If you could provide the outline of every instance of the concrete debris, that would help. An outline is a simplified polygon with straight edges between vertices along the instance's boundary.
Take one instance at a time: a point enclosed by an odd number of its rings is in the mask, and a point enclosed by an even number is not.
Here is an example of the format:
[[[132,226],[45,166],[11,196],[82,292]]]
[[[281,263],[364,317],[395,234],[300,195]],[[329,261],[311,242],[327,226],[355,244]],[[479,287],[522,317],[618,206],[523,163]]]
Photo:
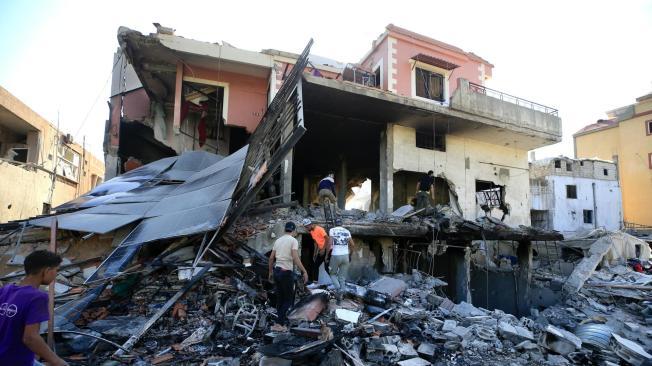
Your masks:
[[[551,325],[548,325],[545,329],[538,344],[544,347],[562,355],[566,355],[581,348],[582,342],[577,336],[563,329],[558,328]]]
[[[644,362],[648,362],[652,360],[652,355],[645,351],[645,350],[642,346],[635,342],[620,336],[614,333],[612,336],[612,340],[611,345],[617,355],[625,361],[635,366],[641,366]]]

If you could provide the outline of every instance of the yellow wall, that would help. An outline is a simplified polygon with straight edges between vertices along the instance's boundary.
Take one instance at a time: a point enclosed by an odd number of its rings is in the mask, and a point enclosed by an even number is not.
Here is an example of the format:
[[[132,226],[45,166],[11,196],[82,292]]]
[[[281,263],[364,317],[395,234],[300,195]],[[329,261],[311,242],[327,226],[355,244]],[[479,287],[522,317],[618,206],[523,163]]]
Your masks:
[[[48,203],[49,193],[52,182],[52,172],[55,165],[56,155],[57,128],[40,116],[6,90],[0,87],[0,107],[4,108],[23,121],[39,134],[37,154],[31,163],[12,163],[5,161],[0,161],[0,222],[22,219],[42,214],[43,204]],[[58,176],[52,196],[51,208],[53,208],[74,198],[92,189],[97,183],[97,177],[104,179],[104,163],[75,143],[65,145],[78,153],[80,157],[79,176],[79,182]]]
[[[589,158],[596,157],[607,160],[612,160],[614,155],[618,155],[619,176],[622,192],[624,221],[643,225],[652,226],[652,170],[649,166],[648,154],[652,152],[652,135],[646,135],[645,121],[652,119],[652,114],[648,114],[621,121],[617,127],[590,133],[585,135],[575,136],[576,158]],[[652,110],[652,99],[635,104],[635,115]]]

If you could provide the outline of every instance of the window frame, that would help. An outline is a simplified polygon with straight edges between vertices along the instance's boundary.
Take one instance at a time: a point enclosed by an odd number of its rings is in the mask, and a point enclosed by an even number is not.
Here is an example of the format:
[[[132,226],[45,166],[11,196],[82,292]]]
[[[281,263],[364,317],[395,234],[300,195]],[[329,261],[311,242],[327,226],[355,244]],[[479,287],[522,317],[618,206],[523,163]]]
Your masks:
[[[415,130],[415,145],[417,148],[438,151],[442,152],[446,152],[446,134],[437,134],[435,135]],[[432,147],[426,147],[427,144],[419,144],[419,136],[424,136],[428,139],[432,141]],[[439,139],[440,144],[437,143]]]
[[[418,61],[410,60],[411,68],[411,94],[413,98],[424,101],[441,105],[448,106],[450,102],[450,77],[452,70],[447,70]],[[443,101],[440,101],[419,96],[416,93],[416,73],[417,68],[437,74],[442,75],[443,91]]]
[[[566,198],[569,199],[577,199],[578,195],[577,194],[577,185],[568,185],[567,183],[566,188]],[[572,195],[575,197],[571,197],[571,191],[568,190],[572,187],[573,187],[574,194]]]
[[[583,212],[583,223],[586,224],[594,224],[594,219],[593,210],[588,210],[584,209]],[[587,220],[587,216],[589,220],[588,222]]]
[[[58,157],[56,174],[64,178],[75,182],[79,182],[79,174],[81,166],[81,154],[73,149],[73,148],[65,144],[60,144],[57,148],[57,153]],[[72,177],[67,175],[66,176],[64,168],[67,166],[71,168]],[[72,161],[65,156],[67,152],[71,153]]]
[[[561,169],[561,160],[557,159],[555,159],[553,165],[555,169]]]
[[[646,120],[645,123],[646,135],[648,136],[652,135],[652,119],[648,120]]]

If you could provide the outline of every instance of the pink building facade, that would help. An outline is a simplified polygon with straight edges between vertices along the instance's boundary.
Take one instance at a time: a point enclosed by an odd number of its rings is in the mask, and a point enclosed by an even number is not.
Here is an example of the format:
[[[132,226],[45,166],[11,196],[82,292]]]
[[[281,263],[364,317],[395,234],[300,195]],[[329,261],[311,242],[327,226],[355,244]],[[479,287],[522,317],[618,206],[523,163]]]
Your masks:
[[[372,48],[362,59],[359,66],[381,77],[377,85],[383,89],[403,96],[435,101],[427,97],[425,89],[429,89],[430,97],[439,97],[436,102],[447,105],[458,84],[457,80],[462,78],[474,83],[482,85],[491,77],[493,65],[479,56],[456,47],[390,24],[379,38],[372,43]],[[441,92],[435,82],[441,80],[442,85]],[[422,84],[433,85],[432,88],[422,87]],[[429,78],[432,80],[423,81]]]

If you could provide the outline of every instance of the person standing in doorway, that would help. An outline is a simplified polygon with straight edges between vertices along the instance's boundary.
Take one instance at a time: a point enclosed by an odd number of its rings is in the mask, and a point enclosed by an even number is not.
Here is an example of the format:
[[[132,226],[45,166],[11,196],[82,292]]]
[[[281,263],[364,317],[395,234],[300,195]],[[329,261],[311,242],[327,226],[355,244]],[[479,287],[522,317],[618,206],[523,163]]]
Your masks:
[[[299,268],[303,276],[304,283],[308,282],[308,275],[298,255],[298,242],[296,238],[296,225],[292,222],[285,223],[285,234],[275,241],[273,247],[269,260],[269,280],[275,282],[276,292],[276,305],[278,321],[271,329],[280,332],[287,331],[288,320],[287,319],[287,313],[291,306],[294,298],[294,265]]]
[[[343,227],[341,219],[336,219],[335,224],[336,226],[329,230],[329,238],[330,246],[332,249],[330,259],[327,253],[326,261],[329,261],[329,273],[336,291],[337,301],[341,300],[350,261],[350,256],[354,249],[354,243],[350,231]]]
[[[318,280],[319,276],[319,269],[320,265],[324,262],[326,255],[327,248],[328,236],[324,228],[318,225],[316,225],[309,219],[304,219],[302,222],[303,226],[308,230],[314,242],[313,260],[314,266],[316,269],[316,274],[315,279]],[[328,272],[327,266],[325,265],[326,272]]]
[[[36,354],[49,365],[62,366],[68,364],[52,351],[40,335],[40,324],[49,319],[48,294],[38,288],[43,285],[49,285],[55,280],[59,266],[62,260],[59,255],[45,250],[39,250],[31,253],[24,260],[25,277],[18,285],[10,284],[0,288],[0,365],[24,366],[43,365],[34,359]]]
[[[419,210],[427,207],[431,205],[431,198],[434,202],[434,184],[435,180],[434,173],[431,169],[428,173],[423,175],[419,180],[416,187],[416,205],[415,210]]]

